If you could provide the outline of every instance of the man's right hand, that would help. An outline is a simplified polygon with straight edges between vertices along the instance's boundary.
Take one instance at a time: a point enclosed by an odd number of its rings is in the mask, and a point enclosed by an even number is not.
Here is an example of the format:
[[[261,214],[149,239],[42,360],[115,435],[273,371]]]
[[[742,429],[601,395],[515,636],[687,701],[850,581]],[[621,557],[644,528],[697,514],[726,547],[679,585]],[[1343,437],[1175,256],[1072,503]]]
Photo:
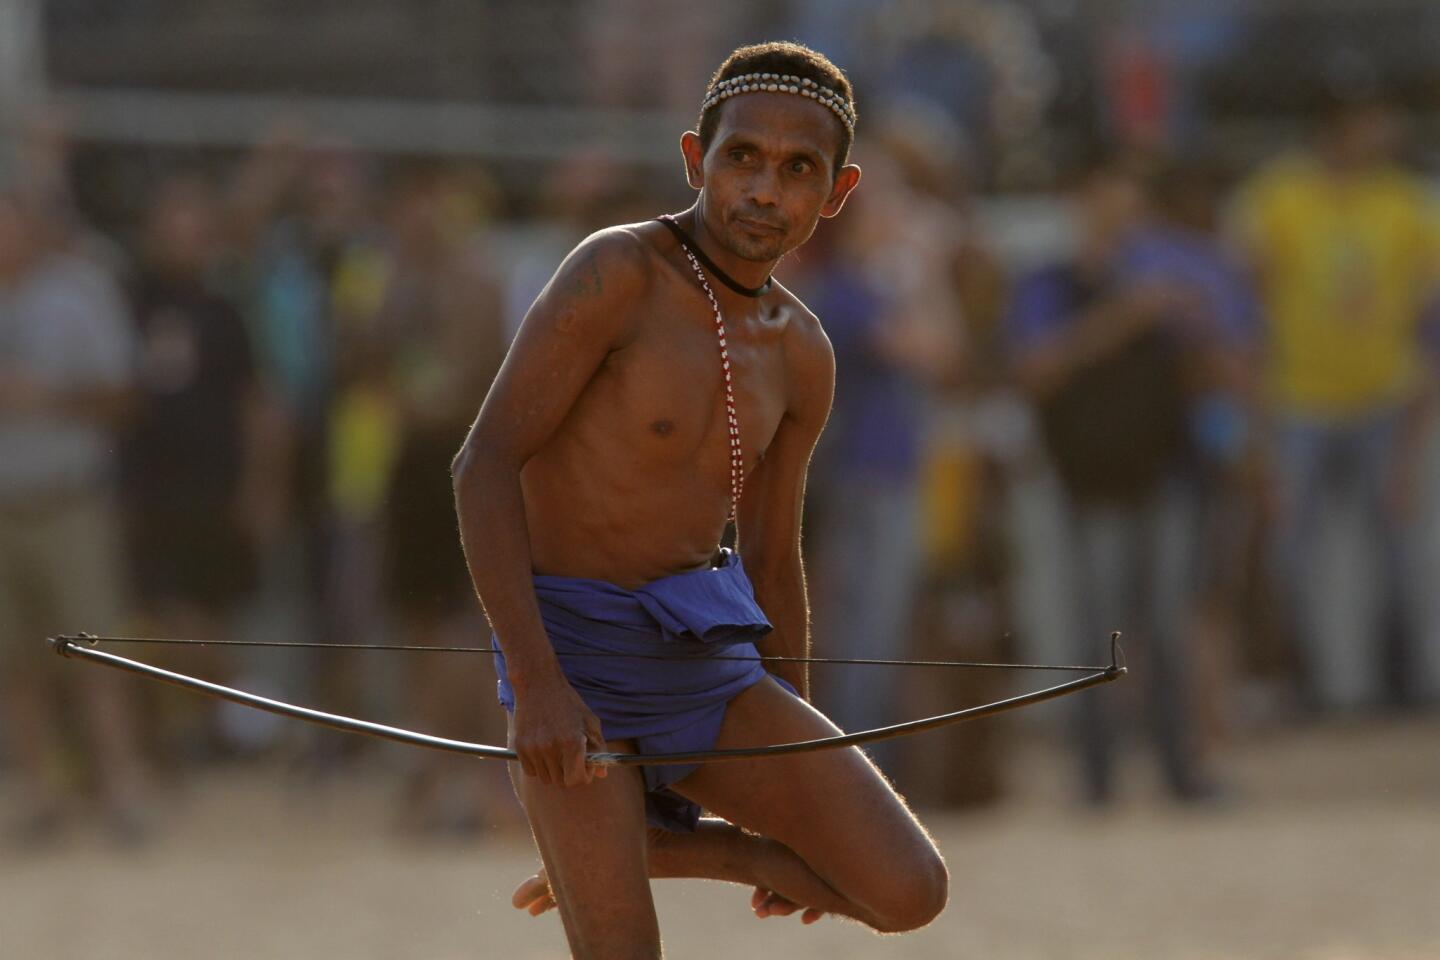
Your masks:
[[[517,690],[514,717],[514,747],[525,775],[539,778],[545,784],[569,787],[588,784],[594,777],[605,777],[607,768],[585,763],[587,751],[603,750],[605,745],[601,724],[562,675],[557,674],[552,678],[529,685],[523,694]]]

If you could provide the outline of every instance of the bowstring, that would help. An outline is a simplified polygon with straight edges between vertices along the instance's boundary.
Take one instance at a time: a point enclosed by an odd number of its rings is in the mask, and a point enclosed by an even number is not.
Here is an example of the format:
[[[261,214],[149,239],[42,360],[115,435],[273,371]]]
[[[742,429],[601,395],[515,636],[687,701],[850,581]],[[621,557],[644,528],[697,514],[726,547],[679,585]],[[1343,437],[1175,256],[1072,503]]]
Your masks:
[[[59,636],[54,639],[79,643],[122,643],[190,646],[377,651],[421,653],[503,654],[502,650],[492,647],[478,647],[301,641],[234,640],[98,636],[89,633],[70,636]],[[695,654],[694,659],[730,661],[852,665],[1061,671],[1072,672],[1103,672],[1108,667],[1089,665],[1013,663],[966,661],[856,658],[804,657],[777,655]],[[688,655],[629,653],[598,651],[556,651],[556,656],[584,658],[612,658],[673,661],[691,659]]]
[[[590,754],[587,759],[602,765],[627,765],[707,762],[801,753],[886,740],[1051,700],[1125,675],[1127,669],[1117,662],[1119,633],[1111,633],[1112,665],[1100,672],[1047,689],[902,724],[814,740],[717,751],[658,755]],[[516,760],[514,752],[504,748],[440,738],[418,732],[301,707],[175,673],[113,655],[77,646],[77,640],[91,644],[105,638],[86,635],[50,638],[61,656],[78,656],[144,676],[204,692],[237,703],[355,733],[362,733],[414,745],[496,759]],[[119,641],[144,642],[146,638],[112,638]],[[1043,669],[1055,669],[1047,665],[1031,665]],[[271,641],[272,645],[297,645]]]

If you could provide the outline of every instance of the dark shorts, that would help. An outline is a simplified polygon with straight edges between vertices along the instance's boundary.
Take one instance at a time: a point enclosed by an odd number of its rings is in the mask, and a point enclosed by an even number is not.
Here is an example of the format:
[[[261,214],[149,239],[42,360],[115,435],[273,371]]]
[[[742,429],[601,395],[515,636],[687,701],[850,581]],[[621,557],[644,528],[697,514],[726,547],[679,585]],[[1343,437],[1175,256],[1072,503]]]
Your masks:
[[[713,749],[730,700],[768,675],[759,661],[716,659],[716,655],[756,656],[755,642],[773,629],[755,599],[738,554],[726,550],[715,567],[659,579],[630,592],[604,581],[536,575],[534,584],[546,630],[567,679],[601,722],[606,740],[632,740],[641,755]],[[668,788],[695,770],[697,765],[643,766],[648,822],[676,832],[694,831],[701,809]],[[515,704],[502,654],[495,655],[500,703],[512,712]],[[566,657],[566,652],[640,654],[648,657]]]

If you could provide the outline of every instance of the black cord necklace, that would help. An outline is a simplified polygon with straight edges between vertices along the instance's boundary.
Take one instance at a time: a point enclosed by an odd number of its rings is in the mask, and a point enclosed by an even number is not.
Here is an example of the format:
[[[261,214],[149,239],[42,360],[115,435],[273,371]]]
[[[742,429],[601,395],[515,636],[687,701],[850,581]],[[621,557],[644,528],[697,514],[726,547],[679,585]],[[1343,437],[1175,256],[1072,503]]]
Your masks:
[[[731,277],[710,259],[699,246],[679,225],[672,215],[665,215],[656,219],[671,231],[682,245],[693,254],[696,259],[723,284],[733,291],[746,297],[757,298],[768,292],[772,287],[773,276],[768,277],[760,286],[754,288],[743,286]]]

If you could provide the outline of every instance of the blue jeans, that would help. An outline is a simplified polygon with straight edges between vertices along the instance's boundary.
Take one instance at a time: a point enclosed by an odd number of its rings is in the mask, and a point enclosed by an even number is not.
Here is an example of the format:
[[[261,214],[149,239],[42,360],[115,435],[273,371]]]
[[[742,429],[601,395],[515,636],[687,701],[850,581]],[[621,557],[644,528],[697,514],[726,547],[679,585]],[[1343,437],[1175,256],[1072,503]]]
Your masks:
[[[909,656],[917,580],[921,571],[918,490],[906,482],[849,477],[834,481],[830,526],[818,535],[819,549],[813,563],[825,581],[817,583],[815,617],[815,654],[824,657],[897,659]],[[845,731],[858,731],[916,718],[904,712],[902,695],[903,668],[848,665],[823,665],[811,670],[817,705]],[[893,776],[897,757],[894,743],[880,743],[867,750],[880,769]]]
[[[1095,662],[1111,631],[1121,630],[1133,675],[1142,683],[1166,781],[1176,796],[1189,796],[1204,785],[1197,773],[1190,691],[1187,687],[1189,627],[1194,604],[1198,546],[1198,496],[1192,485],[1181,478],[1164,483],[1146,499],[1134,504],[1070,504],[1074,579],[1079,615],[1073,655],[1076,662]],[[1091,800],[1104,801],[1111,795],[1117,731],[1115,689],[1101,689],[1079,694],[1077,725],[1086,791]]]
[[[1394,616],[1409,640],[1415,631],[1406,629],[1409,608],[1406,584],[1406,541],[1403,520],[1386,500],[1403,422],[1403,411],[1389,410],[1349,421],[1327,422],[1291,416],[1278,421],[1273,445],[1280,500],[1271,553],[1274,572],[1283,591],[1301,655],[1307,696],[1320,707],[1355,707],[1378,700],[1383,688],[1383,655],[1379,629],[1364,637],[1339,637],[1324,624],[1324,604],[1315,564],[1325,519],[1323,508],[1337,499],[1347,500],[1359,509],[1375,557],[1384,615]],[[1371,558],[1367,556],[1354,569],[1368,572]]]

